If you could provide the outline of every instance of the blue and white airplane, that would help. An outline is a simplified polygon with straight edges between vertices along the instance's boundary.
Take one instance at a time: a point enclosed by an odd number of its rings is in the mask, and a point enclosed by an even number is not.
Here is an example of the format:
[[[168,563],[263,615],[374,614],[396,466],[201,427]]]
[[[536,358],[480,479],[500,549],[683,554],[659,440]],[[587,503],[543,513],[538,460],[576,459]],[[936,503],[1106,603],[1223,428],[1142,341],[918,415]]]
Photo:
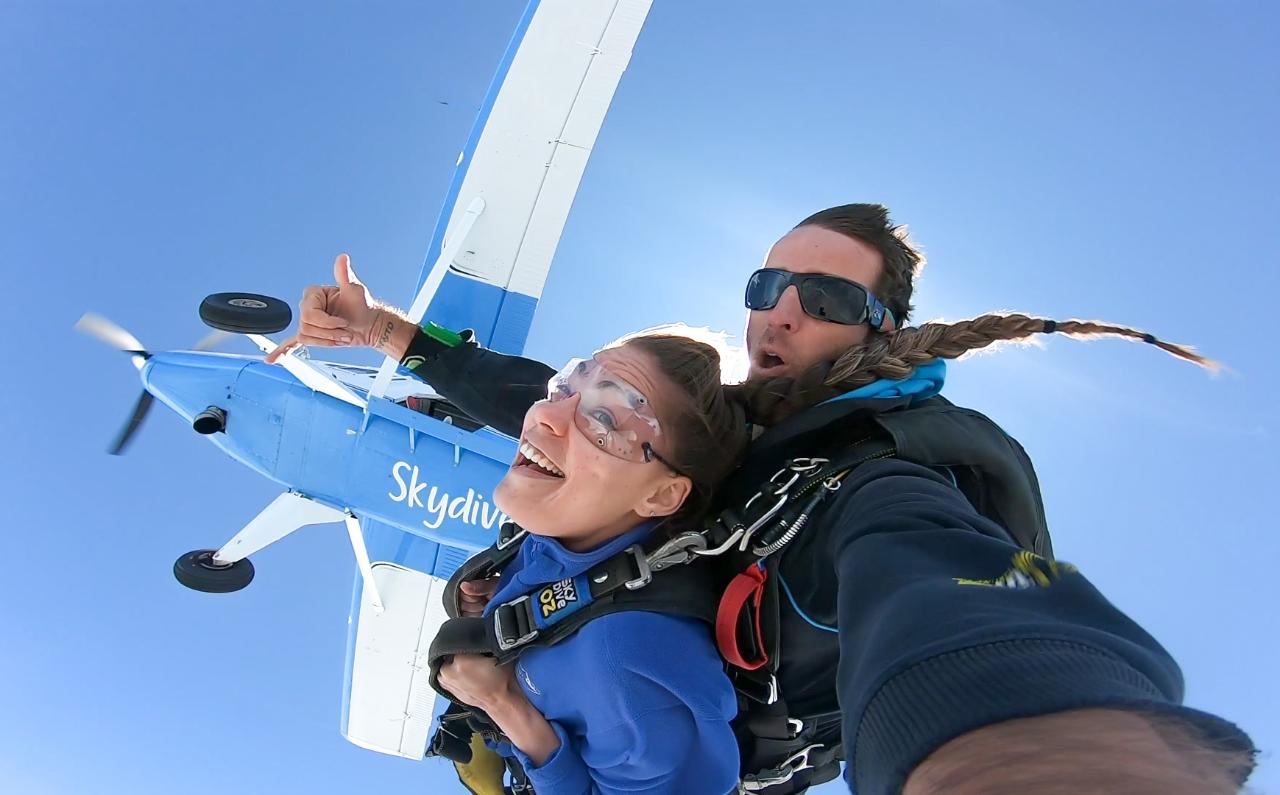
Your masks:
[[[187,553],[174,566],[180,582],[200,590],[227,591],[245,587],[254,574],[247,557],[310,523],[345,522],[359,572],[352,599],[341,732],[350,742],[365,748],[411,759],[423,758],[437,705],[425,665],[429,645],[445,616],[440,595],[446,580],[467,557],[491,544],[504,517],[489,496],[515,455],[515,441],[470,422],[389,358],[378,369],[314,361],[298,351],[282,358],[283,368],[249,357],[195,350],[149,353],[135,337],[101,317],[85,315],[78,327],[132,355],[146,391],[112,451],[121,451],[156,397],[226,453],[283,486],[284,492],[219,549]],[[532,0],[520,21],[456,166],[408,314],[415,323],[426,317],[447,328],[474,328],[478,342],[502,352],[521,352],[566,218],[603,120],[652,0]],[[277,347],[266,335],[287,327],[290,315],[282,301],[249,294],[222,294],[206,299],[201,315],[221,328],[245,332],[266,353]]]

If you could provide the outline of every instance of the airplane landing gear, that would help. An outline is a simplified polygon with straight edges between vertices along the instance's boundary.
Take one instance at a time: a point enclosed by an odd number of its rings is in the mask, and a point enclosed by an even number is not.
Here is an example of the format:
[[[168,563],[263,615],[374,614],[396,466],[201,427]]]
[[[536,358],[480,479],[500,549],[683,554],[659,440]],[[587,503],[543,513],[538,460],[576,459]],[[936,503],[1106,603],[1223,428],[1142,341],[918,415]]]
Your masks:
[[[187,553],[178,558],[174,565],[174,577],[183,585],[194,590],[209,593],[227,593],[237,591],[247,586],[254,578],[254,568],[247,558],[226,564],[214,562],[215,550],[197,550]]]
[[[288,304],[282,300],[268,296],[249,293],[228,292],[211,294],[204,299],[199,308],[200,317],[205,324],[217,329],[234,333],[253,334],[270,334],[282,331],[292,322],[292,313]]]

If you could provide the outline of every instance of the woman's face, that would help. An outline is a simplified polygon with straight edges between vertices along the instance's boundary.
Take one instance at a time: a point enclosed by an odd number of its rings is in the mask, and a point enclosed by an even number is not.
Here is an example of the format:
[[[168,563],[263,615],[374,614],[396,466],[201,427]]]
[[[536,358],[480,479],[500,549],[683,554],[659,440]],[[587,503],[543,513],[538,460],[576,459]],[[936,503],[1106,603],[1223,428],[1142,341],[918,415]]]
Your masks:
[[[494,502],[519,525],[534,534],[557,538],[570,549],[584,550],[597,546],[650,518],[665,516],[677,511],[692,487],[687,477],[678,476],[655,458],[649,463],[627,460],[600,448],[597,439],[589,438],[574,419],[585,393],[560,399],[540,401],[527,412],[516,459],[494,493]],[[644,395],[657,419],[669,417],[675,408],[676,392],[648,354],[625,345],[598,353],[593,359],[625,388]],[[664,459],[673,456],[673,440],[669,434],[658,434],[652,446]],[[539,463],[527,455],[531,446]]]

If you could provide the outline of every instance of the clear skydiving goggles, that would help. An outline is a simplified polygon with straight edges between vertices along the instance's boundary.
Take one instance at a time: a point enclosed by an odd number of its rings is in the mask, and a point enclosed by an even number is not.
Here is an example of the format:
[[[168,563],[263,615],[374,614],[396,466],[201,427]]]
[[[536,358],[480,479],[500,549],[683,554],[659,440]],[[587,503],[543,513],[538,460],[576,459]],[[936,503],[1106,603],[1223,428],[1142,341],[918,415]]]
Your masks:
[[[653,448],[663,437],[660,423],[648,398],[633,386],[593,359],[572,359],[548,381],[548,401],[556,402],[580,395],[574,418],[577,429],[600,449],[618,458],[637,463],[645,463],[657,460],[678,474],[684,474]]]

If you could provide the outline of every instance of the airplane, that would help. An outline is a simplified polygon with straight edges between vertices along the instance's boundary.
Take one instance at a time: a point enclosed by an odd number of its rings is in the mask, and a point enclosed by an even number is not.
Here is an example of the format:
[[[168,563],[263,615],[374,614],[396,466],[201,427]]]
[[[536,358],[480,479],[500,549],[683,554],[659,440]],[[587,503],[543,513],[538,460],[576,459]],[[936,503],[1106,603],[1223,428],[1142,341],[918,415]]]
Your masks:
[[[229,592],[248,586],[255,573],[248,557],[306,525],[344,523],[358,568],[349,622],[341,732],[348,741],[363,748],[409,759],[423,759],[439,704],[429,684],[426,657],[431,640],[446,617],[440,595],[448,578],[470,555],[492,544],[505,517],[489,495],[514,458],[516,441],[474,422],[389,358],[376,368],[317,361],[297,349],[270,366],[260,358],[210,351],[223,334],[243,334],[265,353],[277,346],[267,335],[286,329],[293,318],[287,302],[250,292],[209,295],[200,306],[200,318],[220,332],[187,351],[149,352],[136,337],[105,318],[87,313],[76,327],[130,355],[145,390],[109,452],[122,453],[157,398],[230,456],[285,487],[283,492],[221,547],[184,553],[173,565],[179,583],[204,592]],[[477,341],[493,350],[521,353],[563,228],[608,107],[651,6],[651,0],[531,0],[516,28],[457,163],[407,312],[411,320],[474,330]]]

